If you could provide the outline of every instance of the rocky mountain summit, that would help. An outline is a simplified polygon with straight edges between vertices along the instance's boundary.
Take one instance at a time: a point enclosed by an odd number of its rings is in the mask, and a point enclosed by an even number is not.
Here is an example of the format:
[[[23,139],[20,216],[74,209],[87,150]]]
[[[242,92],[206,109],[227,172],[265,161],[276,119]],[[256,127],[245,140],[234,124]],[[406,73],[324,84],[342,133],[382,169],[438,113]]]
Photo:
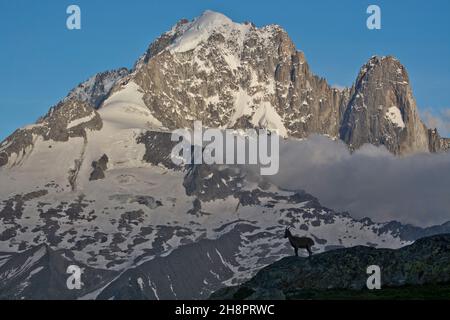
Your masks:
[[[250,23],[238,24],[219,13],[207,11],[192,22],[183,19],[169,31],[152,43],[146,53],[137,61],[133,70],[121,69],[98,74],[76,88],[53,110],[70,109],[70,113],[64,111],[65,119],[54,124],[52,130],[65,131],[71,120],[86,118],[86,112],[77,112],[87,104],[94,109],[103,108],[108,97],[119,92],[133,94],[134,89],[139,91],[140,101],[153,127],[165,130],[192,127],[193,120],[201,120],[205,126],[225,128],[266,128],[277,131],[284,137],[305,138],[312,134],[320,134],[345,141],[353,150],[367,143],[386,146],[394,154],[404,154],[416,152],[437,152],[449,149],[449,140],[440,137],[436,130],[426,128],[419,116],[406,69],[399,61],[392,57],[373,57],[361,69],[355,83],[351,88],[340,90],[331,87],[325,80],[312,73],[303,53],[298,51],[286,32],[278,24],[259,28]],[[31,135],[47,137],[45,132],[51,129],[28,127],[19,130],[4,142],[0,151],[0,166],[6,165],[14,155],[23,152],[33,144]],[[53,116],[49,114],[36,125]]]
[[[352,88],[349,102],[343,116],[340,131],[340,137],[353,148],[358,148],[367,143],[386,146],[388,150],[396,154],[403,154],[439,150],[440,148],[433,148],[434,142],[429,131],[422,122],[419,116],[410,85],[409,78],[405,68],[399,61],[391,57],[373,57],[361,70],[355,84]]]
[[[210,127],[243,129],[250,128],[267,128],[293,140],[316,133],[343,140],[353,149],[365,143],[384,145],[395,154],[444,151],[449,145],[437,132],[428,130],[419,119],[405,69],[395,59],[374,57],[361,71],[353,88],[338,90],[330,87],[325,80],[312,74],[303,54],[297,50],[285,31],[276,25],[259,28],[250,23],[239,24],[218,13],[208,11],[193,21],[182,20],[153,43],[131,70],[121,69],[98,74],[78,86],[35,124],[18,130],[0,144],[0,253],[1,297],[14,299],[58,297],[96,299],[203,299],[222,286],[241,284],[262,268],[289,254],[289,245],[282,237],[285,227],[290,226],[316,240],[315,253],[358,245],[387,248],[400,248],[425,235],[431,235],[449,230],[448,224],[427,229],[390,222],[378,223],[368,219],[358,220],[323,206],[318,199],[302,190],[285,190],[269,182],[244,166],[209,165],[177,166],[171,160],[172,143],[170,130],[188,127],[197,119]],[[64,269],[69,262],[87,269],[86,289],[77,293],[64,291]],[[38,286],[44,282],[52,285],[48,291],[39,291]]]
[[[366,283],[368,278],[367,267],[373,265],[378,265],[381,269],[381,276],[382,288],[406,288],[410,286],[420,286],[446,284],[450,284],[450,235],[440,235],[416,241],[413,245],[397,250],[376,249],[362,246],[331,251],[314,256],[309,259],[293,257],[283,259],[261,270],[254,278],[238,287],[232,287],[220,290],[213,295],[212,299],[288,299],[305,298],[308,292],[321,292],[343,290],[358,292],[367,289]]]

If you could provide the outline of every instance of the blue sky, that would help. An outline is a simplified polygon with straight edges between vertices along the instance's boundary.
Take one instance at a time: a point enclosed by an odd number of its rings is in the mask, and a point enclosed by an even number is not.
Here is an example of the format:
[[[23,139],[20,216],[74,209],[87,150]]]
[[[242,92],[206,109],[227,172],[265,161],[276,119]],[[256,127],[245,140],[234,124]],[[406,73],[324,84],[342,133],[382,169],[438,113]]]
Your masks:
[[[67,94],[69,90],[95,73],[124,66],[129,68],[154,39],[167,30],[181,18],[194,18],[207,9],[222,12],[237,22],[251,21],[260,26],[273,23],[279,24],[287,30],[299,49],[305,52],[307,59],[315,73],[326,78],[332,84],[350,86],[355,79],[359,69],[372,55],[395,55],[408,68],[420,110],[430,110],[429,116],[443,115],[450,106],[450,0],[371,0],[312,1],[292,0],[175,0],[158,1],[146,0],[111,1],[103,0],[46,0],[34,1],[17,0],[11,1],[1,0],[0,5],[0,141],[19,127],[33,122]],[[69,31],[66,27],[66,9],[71,4],[80,5],[82,12],[82,31]],[[378,4],[382,10],[382,31],[371,31],[366,28],[366,9],[371,4]],[[445,120],[441,119],[441,125],[445,127]]]

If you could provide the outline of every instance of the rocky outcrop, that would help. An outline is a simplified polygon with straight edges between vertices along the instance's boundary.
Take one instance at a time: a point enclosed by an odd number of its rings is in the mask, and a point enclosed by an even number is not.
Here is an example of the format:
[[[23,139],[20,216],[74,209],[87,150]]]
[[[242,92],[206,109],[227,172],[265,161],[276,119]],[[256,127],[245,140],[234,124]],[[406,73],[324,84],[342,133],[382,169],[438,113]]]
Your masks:
[[[429,129],[428,131],[429,147],[430,152],[436,153],[437,152],[450,150],[450,139],[441,137],[438,132],[437,129]]]
[[[93,171],[92,172],[89,179],[91,181],[100,180],[105,178],[105,172],[107,169],[107,167],[109,160],[106,154],[104,154],[98,161],[94,161],[92,164]]]
[[[367,143],[384,146],[394,154],[446,151],[446,143],[442,138],[430,139],[428,131],[419,116],[406,69],[399,61],[392,57],[372,57],[361,70],[353,87],[345,90],[337,90],[328,85],[325,79],[318,77],[312,73],[303,53],[298,51],[286,32],[276,24],[259,29],[251,24],[237,24],[221,14],[208,11],[192,22],[183,19],[169,32],[163,35],[151,45],[147,53],[137,64],[136,71],[128,78],[138,84],[145,93],[144,100],[151,112],[168,129],[192,127],[192,121],[200,120],[208,127],[228,127],[241,129],[262,127],[277,130],[281,135],[299,138],[305,138],[312,134],[321,134],[344,140],[353,150]]]
[[[230,127],[237,128],[260,127],[278,129],[281,134],[299,137],[305,137],[312,133],[326,134],[335,137],[339,134],[340,115],[348,99],[348,90],[343,93],[328,86],[325,80],[312,74],[303,54],[297,51],[293,43],[287,34],[281,27],[274,25],[258,29],[253,24],[237,24],[218,13],[207,12],[201,17],[190,24],[183,20],[169,32],[159,38],[150,49],[146,57],[131,77],[145,92],[144,99],[151,112],[169,129],[191,127],[193,119],[200,120],[208,127]],[[183,44],[183,40],[190,35],[192,30],[199,27],[206,29],[203,40],[191,47]]]
[[[129,70],[125,68],[103,72],[97,74],[81,84],[70,92],[68,96],[63,101],[71,100],[72,99],[78,101],[85,102],[91,105],[95,108],[99,108],[102,103],[108,96],[111,90],[114,86],[117,83],[123,78],[129,74]]]
[[[410,286],[446,284],[450,283],[450,235],[440,235],[416,241],[413,245],[397,250],[376,249],[368,247],[358,247],[336,250],[317,255],[309,259],[293,257],[283,259],[261,270],[253,279],[238,287],[232,287],[220,290],[213,295],[212,299],[294,299],[302,296],[303,292],[314,290],[321,292],[336,290],[360,291],[366,288],[368,266],[379,265],[382,271],[381,279],[383,288],[400,288]]]
[[[148,131],[140,135],[137,139],[137,143],[145,145],[145,153],[143,157],[144,161],[153,165],[157,166],[161,165],[167,168],[175,170],[179,170],[183,169],[177,166],[176,166],[172,160],[172,149],[176,146],[178,142],[173,142],[171,139],[171,133],[153,132]]]

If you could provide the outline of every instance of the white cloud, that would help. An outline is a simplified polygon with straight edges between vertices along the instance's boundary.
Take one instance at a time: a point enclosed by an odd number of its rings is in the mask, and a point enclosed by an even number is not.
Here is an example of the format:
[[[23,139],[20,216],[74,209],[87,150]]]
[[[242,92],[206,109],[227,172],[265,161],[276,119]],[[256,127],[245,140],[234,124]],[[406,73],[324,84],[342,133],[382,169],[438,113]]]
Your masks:
[[[450,108],[445,108],[438,111],[427,108],[422,113],[422,117],[424,121],[428,127],[433,129],[437,128],[441,135],[446,137],[450,137]]]
[[[278,175],[269,179],[282,187],[293,189],[302,189],[317,197],[323,205],[339,211],[347,211],[357,218],[369,217],[376,221],[388,221],[395,220],[420,226],[429,226],[443,223],[450,220],[450,154],[420,154],[402,157],[395,157],[384,148],[367,145],[351,155],[344,143],[333,141],[324,137],[314,136],[307,140],[301,141],[285,140],[280,147],[280,171]]]

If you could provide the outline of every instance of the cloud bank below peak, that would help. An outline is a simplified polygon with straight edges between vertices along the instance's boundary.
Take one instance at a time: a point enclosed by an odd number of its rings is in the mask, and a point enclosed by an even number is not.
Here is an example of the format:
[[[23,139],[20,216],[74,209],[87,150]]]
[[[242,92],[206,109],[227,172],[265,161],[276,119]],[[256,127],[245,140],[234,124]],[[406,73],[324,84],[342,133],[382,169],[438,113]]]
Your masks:
[[[450,221],[450,154],[419,154],[401,157],[394,156],[383,147],[368,145],[351,154],[344,143],[320,136],[313,136],[309,139],[300,141],[286,140],[280,145],[280,174],[269,178],[280,187],[297,190],[302,189],[318,197],[322,204],[334,209],[351,213],[356,218],[369,217],[375,221],[382,222],[394,220],[423,227],[441,224]]]

